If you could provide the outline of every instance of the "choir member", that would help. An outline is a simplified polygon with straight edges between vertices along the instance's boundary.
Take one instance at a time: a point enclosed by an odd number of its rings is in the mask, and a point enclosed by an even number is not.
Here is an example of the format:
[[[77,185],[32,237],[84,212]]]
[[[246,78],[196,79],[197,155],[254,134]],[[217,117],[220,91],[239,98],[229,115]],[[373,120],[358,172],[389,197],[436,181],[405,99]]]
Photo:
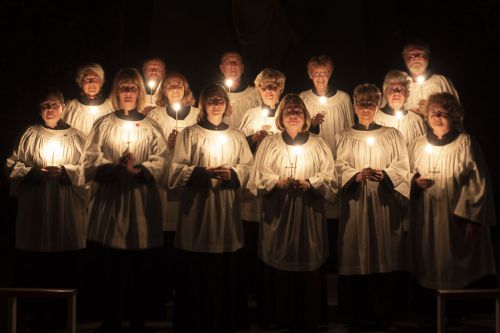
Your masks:
[[[396,128],[401,132],[408,146],[411,143],[417,138],[427,133],[427,128],[422,118],[413,112],[409,112],[405,107],[405,103],[409,92],[409,88],[411,84],[411,79],[404,71],[391,70],[385,77],[383,85],[383,93],[386,100],[387,104],[376,112],[374,121],[378,124],[383,126]]]
[[[223,54],[221,58],[219,68],[224,77],[225,82],[228,92],[231,108],[231,114],[226,113],[225,122],[236,128],[240,126],[240,122],[246,111],[260,105],[260,100],[259,95],[255,88],[251,86],[245,81],[244,72],[245,65],[241,56],[238,52],[230,51]]]
[[[354,92],[354,108],[359,120],[352,128],[345,129],[338,135],[336,164],[341,190],[341,206],[339,232],[339,307],[355,326],[364,325],[387,326],[389,321],[392,272],[402,269],[402,256],[404,252],[404,231],[406,213],[404,204],[409,196],[409,164],[406,143],[401,133],[393,128],[380,126],[374,122],[375,113],[380,104],[381,98],[380,90],[374,85],[365,83],[357,86]]]
[[[333,157],[328,144],[321,138],[308,132],[311,120],[308,110],[298,95],[291,94],[284,97],[277,110],[276,127],[282,132],[267,136],[258,148],[255,167],[249,185],[252,192],[262,197],[263,211],[259,235],[259,256],[265,265],[261,287],[261,304],[264,324],[268,327],[274,325],[290,329],[294,332],[308,332],[317,329],[320,323],[321,303],[321,279],[320,268],[325,262],[329,254],[323,200],[333,200],[337,190],[336,175]]]
[[[161,94],[156,101],[157,107],[152,109],[148,116],[157,122],[161,129],[164,136],[167,140],[167,149],[173,153],[178,133],[187,127],[196,123],[199,115],[199,110],[193,106],[195,102],[190,86],[186,78],[182,73],[176,72],[169,72],[165,76],[160,87]],[[168,190],[162,186],[160,193],[162,201],[163,219],[164,243],[164,259],[162,260],[164,275],[162,284],[167,287],[166,296],[170,298],[173,294],[174,282],[174,273],[175,259],[173,243],[175,234],[176,226],[178,222],[180,205],[180,192],[174,189]]]
[[[78,68],[76,75],[76,83],[80,86],[81,91],[78,97],[68,102],[62,115],[62,119],[71,126],[81,131],[88,136],[96,119],[113,111],[111,101],[102,94],[102,89],[105,79],[103,67],[96,63],[89,63]]]
[[[350,128],[354,123],[354,110],[352,105],[350,96],[332,85],[330,80],[334,70],[334,65],[330,57],[326,55],[321,55],[310,58],[307,64],[307,72],[312,83],[313,87],[307,91],[303,91],[300,95],[310,113],[312,120],[312,125],[310,131],[317,134],[327,142],[332,151],[334,158],[336,153],[336,135],[346,128]],[[330,247],[330,255],[328,263],[325,267],[326,271],[337,271],[337,249],[339,206],[338,202],[333,203],[326,201],[325,208],[327,219],[328,235]]]
[[[454,95],[447,93],[439,93],[429,96],[425,109],[426,120],[432,130],[426,135],[416,140],[409,149],[411,171],[413,176],[411,186],[411,220],[409,237],[413,256],[413,271],[416,281],[422,287],[417,294],[417,307],[436,308],[431,305],[435,299],[434,290],[439,289],[453,289],[487,287],[496,288],[495,264],[490,234],[490,227],[495,225],[496,218],[490,178],[483,155],[477,141],[469,135],[458,131],[461,125],[462,113],[458,100]]]
[[[158,98],[162,93],[160,89],[166,70],[165,64],[164,60],[158,57],[152,57],[147,59],[143,62],[142,69],[142,73],[144,81],[144,85],[146,90],[146,103],[147,105],[141,112],[147,115],[147,114],[152,108],[156,106],[155,103]]]
[[[402,56],[407,68],[412,79],[406,104],[406,109],[417,113],[423,116],[422,110],[427,98],[434,93],[447,92],[452,94],[458,98],[458,94],[453,84],[449,79],[442,75],[432,73],[428,68],[430,51],[429,47],[426,43],[418,41],[410,41],[403,47]]]
[[[82,161],[86,182],[94,180],[95,184],[89,210],[90,219],[88,234],[88,240],[101,245],[101,256],[106,262],[106,270],[103,277],[106,292],[103,296],[104,320],[99,330],[106,332],[115,332],[120,329],[121,315],[120,311],[122,306],[128,306],[131,314],[131,327],[134,331],[143,329],[145,317],[145,298],[149,292],[151,259],[163,242],[162,235],[161,204],[158,184],[164,176],[167,156],[166,143],[160,128],[156,122],[140,113],[146,104],[145,89],[139,72],[131,67],[118,72],[113,83],[111,98],[115,111],[99,119],[95,124],[87,140]],[[126,296],[123,288],[124,284],[127,288]]]
[[[243,245],[243,230],[239,209],[239,187],[245,187],[253,164],[253,159],[245,137],[240,131],[229,126],[222,121],[229,102],[228,95],[222,86],[215,84],[208,84],[202,91],[199,102],[200,118],[198,123],[181,131],[177,138],[168,177],[168,188],[182,190],[180,218],[175,235],[175,246],[178,251],[179,263],[176,290],[176,307],[174,317],[174,327],[177,332],[230,332],[236,330],[245,314],[241,312],[247,309],[245,296],[241,289],[241,249]]]
[[[7,158],[6,169],[10,184],[10,194],[18,198],[15,246],[16,250],[15,283],[16,287],[61,288],[79,288],[79,266],[82,249],[85,248],[86,232],[86,214],[87,194],[84,187],[79,183],[80,173],[79,160],[84,147],[85,137],[83,133],[65,123],[61,118],[64,102],[62,93],[56,89],[47,89],[40,98],[39,110],[42,123],[31,126],[25,131],[11,156]]]

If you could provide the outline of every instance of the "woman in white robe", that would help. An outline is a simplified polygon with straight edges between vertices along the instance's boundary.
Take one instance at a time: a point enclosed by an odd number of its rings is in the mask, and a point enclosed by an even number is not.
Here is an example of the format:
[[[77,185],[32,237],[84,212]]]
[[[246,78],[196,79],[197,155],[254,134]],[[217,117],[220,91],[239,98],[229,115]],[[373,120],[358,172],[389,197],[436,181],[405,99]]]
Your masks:
[[[321,310],[321,278],[320,269],[328,257],[328,241],[326,231],[326,219],[323,207],[323,200],[332,201],[337,191],[336,175],[331,150],[323,139],[313,134],[309,134],[310,117],[306,107],[298,95],[291,94],[284,97],[278,108],[275,126],[283,132],[267,136],[262,142],[257,151],[255,168],[248,187],[262,198],[263,211],[260,225],[259,256],[265,265],[260,293],[260,311],[265,315],[261,320],[268,325],[276,325],[296,331],[313,331],[319,327]]]
[[[95,121],[102,116],[112,112],[113,108],[110,100],[103,96],[101,89],[105,80],[103,67],[96,63],[91,63],[79,67],[76,76],[76,81],[81,89],[80,95],[76,98],[68,102],[62,115],[62,119],[71,126],[81,131],[88,136]]]
[[[80,174],[79,162],[85,141],[83,133],[71,127],[61,120],[64,102],[62,92],[50,88],[40,99],[40,113],[43,123],[31,126],[24,132],[15,150],[7,160],[6,169],[10,183],[10,194],[18,198],[16,226],[16,247],[15,283],[17,287],[58,288],[79,288],[81,279],[79,273],[81,258],[81,250],[85,248],[86,230],[86,192],[79,182]],[[50,314],[51,305],[44,306]]]
[[[409,112],[405,107],[405,104],[409,91],[411,80],[407,74],[401,71],[392,70],[385,77],[383,85],[383,93],[386,100],[387,104],[376,112],[374,121],[378,124],[387,127],[392,127],[398,129],[402,134],[408,146],[417,138],[427,133],[427,128],[422,118],[413,112]]]
[[[137,70],[129,68],[120,71],[115,78],[112,89],[111,98],[116,111],[101,118],[96,122],[87,141],[82,161],[86,182],[95,181],[89,212],[90,220],[89,224],[88,239],[102,247],[102,256],[107,261],[108,277],[106,284],[108,288],[104,302],[105,308],[103,329],[112,331],[120,329],[120,298],[124,298],[124,291],[120,289],[121,281],[129,280],[129,297],[124,303],[132,307],[131,325],[136,329],[141,329],[144,325],[144,299],[148,285],[148,272],[151,268],[151,259],[157,248],[163,245],[161,213],[161,204],[158,185],[164,176],[167,156],[166,143],[158,123],[138,112],[145,106],[145,95],[141,77]]]
[[[248,85],[244,77],[244,70],[245,66],[241,55],[236,52],[230,51],[224,53],[221,58],[219,68],[224,77],[224,82],[227,88],[229,98],[231,107],[231,112],[226,112],[224,120],[230,126],[238,128],[240,125],[241,120],[244,116],[247,110],[257,107],[261,104],[260,96],[256,88],[250,85]]]
[[[177,226],[175,238],[175,246],[178,251],[179,263],[177,268],[176,307],[174,326],[176,332],[230,332],[245,324],[247,301],[242,289],[241,252],[243,245],[243,229],[239,209],[239,193],[238,188],[246,185],[253,162],[252,155],[243,133],[222,122],[224,113],[229,103],[228,97],[223,87],[216,84],[209,84],[202,91],[199,102],[200,120],[197,124],[184,129],[177,138],[168,177],[168,188],[182,190],[180,220]]]
[[[336,162],[341,190],[341,205],[339,235],[339,305],[355,326],[376,325],[372,328],[386,328],[390,321],[389,297],[391,289],[391,272],[402,269],[405,234],[404,229],[406,212],[404,202],[409,198],[409,165],[406,144],[400,132],[393,128],[383,127],[373,122],[375,113],[380,104],[381,94],[378,88],[372,84],[363,84],[356,87],[354,94],[355,110],[359,120],[352,128],[346,129],[339,134],[337,141],[337,158]]]
[[[429,308],[435,299],[431,295],[435,289],[457,289],[469,287],[481,279],[495,274],[495,264],[490,234],[490,227],[495,225],[496,219],[491,184],[482,152],[475,139],[468,135],[457,130],[461,123],[462,115],[460,105],[455,96],[447,93],[442,93],[429,96],[425,111],[427,115],[426,119],[432,131],[415,141],[410,148],[410,164],[413,177],[411,199],[411,209],[410,248],[413,253],[413,273],[418,284],[423,287],[419,295],[428,297],[427,301],[421,299],[420,307]],[[489,287],[495,289],[495,283]]]

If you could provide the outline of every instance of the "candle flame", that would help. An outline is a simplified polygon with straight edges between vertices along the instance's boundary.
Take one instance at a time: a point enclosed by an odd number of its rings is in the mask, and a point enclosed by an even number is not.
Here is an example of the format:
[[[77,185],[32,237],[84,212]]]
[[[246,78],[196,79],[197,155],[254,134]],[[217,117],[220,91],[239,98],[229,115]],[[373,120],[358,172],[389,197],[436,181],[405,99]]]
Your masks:
[[[261,115],[264,117],[267,117],[269,114],[269,110],[267,108],[263,108],[261,111]]]
[[[396,116],[396,117],[398,120],[402,118],[403,114],[402,112],[398,110],[398,112],[397,110],[395,114]]]
[[[91,106],[89,109],[89,112],[94,115],[97,114],[98,110],[99,109],[95,106]]]
[[[322,105],[326,103],[327,99],[325,96],[320,96],[319,99],[320,104],[322,104]]]
[[[50,166],[54,166],[60,164],[62,157],[62,148],[61,143],[57,140],[50,140],[46,146],[45,147],[43,153],[45,162]]]
[[[296,157],[301,155],[303,150],[304,149],[300,146],[292,146],[291,149],[292,152]]]
[[[427,154],[431,154],[433,150],[433,146],[431,144],[427,144],[425,148],[425,150]]]
[[[177,112],[181,109],[181,104],[177,102],[175,103],[174,103],[172,107],[173,107],[174,111]]]
[[[155,80],[149,80],[148,83],[147,83],[150,89],[154,89],[156,87],[157,83],[157,81]]]
[[[373,137],[368,137],[367,140],[366,139],[368,145],[370,146],[374,145],[375,141],[375,138]]]
[[[417,75],[416,82],[419,84],[423,84],[425,81],[425,77],[423,75],[419,75],[418,77]]]
[[[226,87],[230,88],[229,89],[231,88],[233,84],[233,80],[231,79],[226,79],[225,82]]]
[[[226,135],[225,135],[222,134],[217,137],[217,143],[220,145],[225,145],[223,144],[227,143],[228,139]]]

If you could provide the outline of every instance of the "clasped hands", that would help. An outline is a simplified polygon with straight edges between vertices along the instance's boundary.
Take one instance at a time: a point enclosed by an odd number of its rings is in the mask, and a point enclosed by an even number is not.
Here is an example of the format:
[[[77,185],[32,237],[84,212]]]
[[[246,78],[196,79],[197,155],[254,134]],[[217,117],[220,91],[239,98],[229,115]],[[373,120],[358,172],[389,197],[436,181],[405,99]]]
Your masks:
[[[227,166],[219,165],[221,166],[213,167],[207,167],[206,170],[210,177],[221,181],[227,181],[231,179],[231,168],[225,167]]]
[[[301,190],[305,192],[306,191],[311,188],[311,186],[309,182],[305,180],[301,179],[297,179],[292,177],[283,177],[278,179],[278,181],[276,185],[279,189],[286,190]]]
[[[139,174],[140,170],[139,168],[135,167],[135,158],[131,152],[127,149],[123,152],[123,153],[121,157],[119,159],[117,163],[117,166],[121,167],[122,169],[126,171],[126,173],[131,175],[135,175]]]
[[[381,169],[375,169],[368,167],[366,167],[361,170],[356,176],[356,182],[360,183],[361,182],[366,182],[367,180],[375,182],[379,182],[383,180],[384,176],[384,175]]]

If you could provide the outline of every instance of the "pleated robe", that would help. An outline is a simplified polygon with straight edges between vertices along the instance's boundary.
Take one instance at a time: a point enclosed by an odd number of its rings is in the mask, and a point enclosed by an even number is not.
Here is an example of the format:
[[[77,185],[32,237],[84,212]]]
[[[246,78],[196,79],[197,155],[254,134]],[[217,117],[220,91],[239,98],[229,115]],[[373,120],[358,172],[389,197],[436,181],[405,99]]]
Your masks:
[[[98,105],[88,105],[82,104],[79,100],[75,98],[69,102],[65,107],[64,111],[62,115],[62,119],[67,123],[73,127],[83,132],[87,137],[91,131],[93,125],[96,120],[102,116],[112,112],[113,108],[110,99],[106,99],[102,104]]]

